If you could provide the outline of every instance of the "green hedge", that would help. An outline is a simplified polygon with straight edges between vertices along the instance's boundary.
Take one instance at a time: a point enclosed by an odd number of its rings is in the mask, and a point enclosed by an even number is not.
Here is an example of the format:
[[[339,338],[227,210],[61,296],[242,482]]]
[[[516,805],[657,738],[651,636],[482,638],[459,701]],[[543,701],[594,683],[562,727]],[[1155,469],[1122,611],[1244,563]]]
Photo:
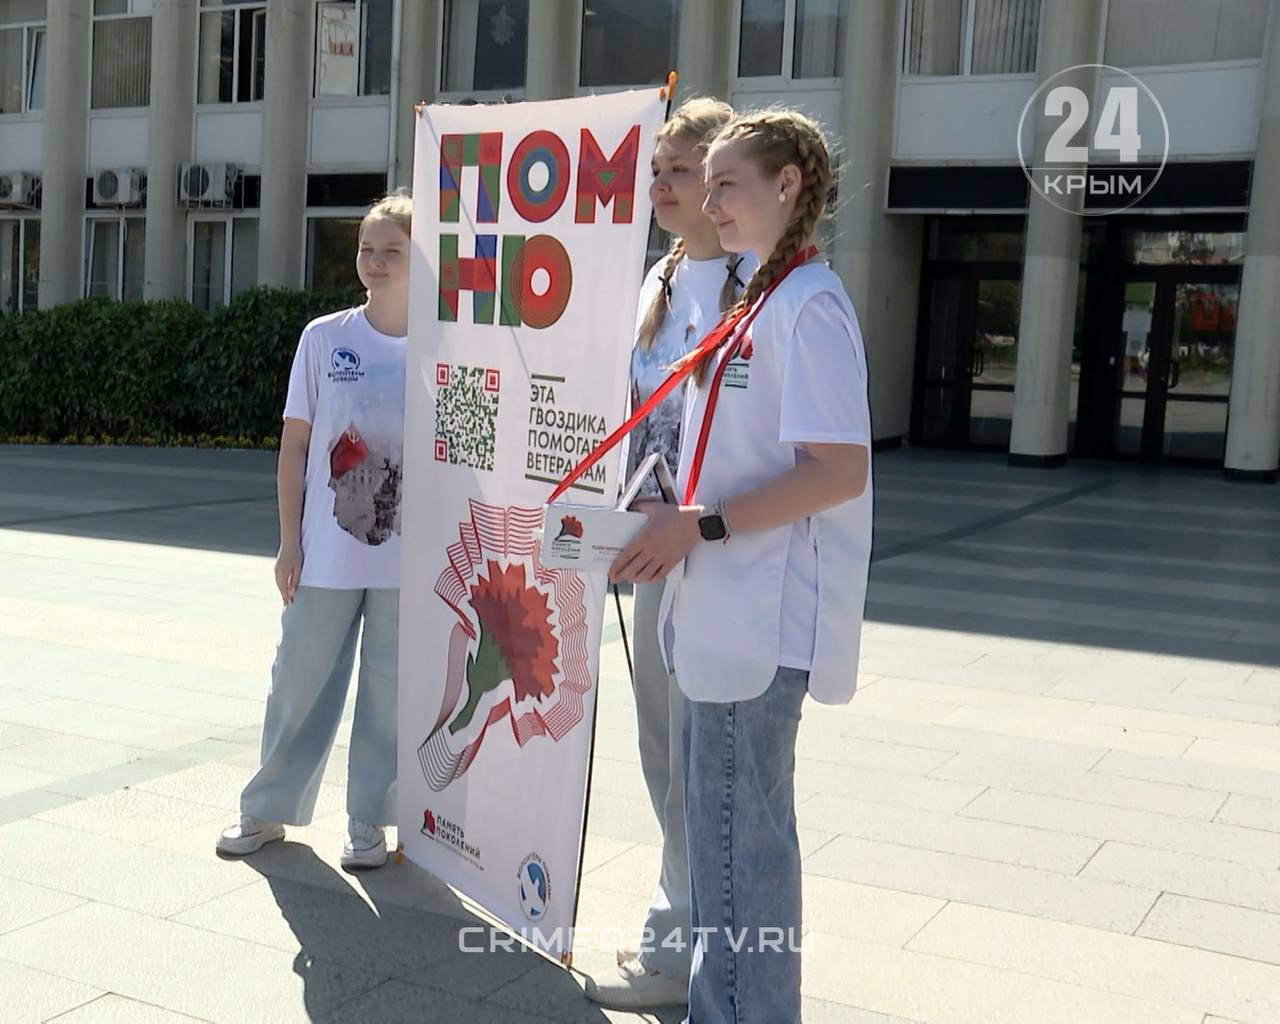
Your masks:
[[[96,299],[0,318],[0,437],[37,440],[142,439],[161,444],[189,441],[202,435],[220,441],[271,442],[278,434],[289,369],[302,327],[312,318],[361,302],[360,293],[295,291],[257,287],[239,295],[228,305],[207,314],[184,301],[120,302]]]

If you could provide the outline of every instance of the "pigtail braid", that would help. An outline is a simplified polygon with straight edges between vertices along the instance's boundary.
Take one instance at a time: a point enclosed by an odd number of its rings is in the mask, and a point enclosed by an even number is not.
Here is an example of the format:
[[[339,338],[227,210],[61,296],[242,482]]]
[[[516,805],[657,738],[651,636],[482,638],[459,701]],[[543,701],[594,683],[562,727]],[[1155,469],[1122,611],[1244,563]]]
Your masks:
[[[682,239],[676,238],[668,253],[660,277],[661,287],[656,291],[638,331],[636,345],[641,352],[648,352],[652,347],[664,320],[670,310],[671,282],[676,270],[685,254],[685,246]]]

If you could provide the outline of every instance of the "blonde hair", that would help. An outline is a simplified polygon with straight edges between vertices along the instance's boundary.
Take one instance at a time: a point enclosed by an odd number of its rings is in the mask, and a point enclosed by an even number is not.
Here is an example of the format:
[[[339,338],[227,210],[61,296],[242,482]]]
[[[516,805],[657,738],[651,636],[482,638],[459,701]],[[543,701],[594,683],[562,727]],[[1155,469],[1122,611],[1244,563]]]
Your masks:
[[[676,139],[693,142],[700,159],[705,156],[711,137],[733,118],[733,110],[727,103],[709,98],[691,98],[675,110],[655,135],[655,145],[663,140]],[[684,239],[676,238],[666,256],[660,276],[661,286],[654,295],[638,330],[636,344],[641,351],[649,351],[670,308],[671,281],[685,253]],[[726,265],[726,279],[720,295],[721,310],[728,308],[736,298],[736,280],[737,258],[731,256]]]
[[[366,225],[375,220],[388,220],[397,226],[406,236],[411,237],[412,204],[411,192],[404,188],[398,188],[373,204],[361,220],[359,234],[362,235]]]
[[[722,127],[708,146],[708,150],[737,141],[746,142],[748,156],[765,174],[775,175],[788,165],[795,165],[800,169],[801,179],[792,218],[769,258],[758,267],[734,306],[725,313],[725,320],[732,320],[744,314],[777,278],[781,276],[815,231],[824,213],[833,181],[833,173],[826,137],[818,123],[795,109],[778,108],[738,115]],[[705,381],[713,353],[709,352],[700,361],[694,377],[700,385]]]

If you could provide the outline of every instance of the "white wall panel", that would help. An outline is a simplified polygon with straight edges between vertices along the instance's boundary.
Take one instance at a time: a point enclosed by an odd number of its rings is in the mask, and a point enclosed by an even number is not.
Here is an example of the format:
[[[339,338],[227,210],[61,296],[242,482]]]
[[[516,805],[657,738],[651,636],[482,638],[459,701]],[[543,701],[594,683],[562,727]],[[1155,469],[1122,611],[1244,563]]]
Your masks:
[[[43,121],[0,121],[0,166],[6,170],[37,171],[42,167]]]
[[[263,115],[261,109],[237,110],[233,108],[223,109],[198,108],[196,115],[196,138],[193,159],[203,162],[234,162],[253,169],[261,164]]]
[[[376,102],[354,102],[349,105],[326,104],[313,106],[311,112],[310,166],[314,168],[363,168],[386,165],[389,135],[389,104],[383,97]]]
[[[90,114],[88,160],[90,170],[131,167],[146,168],[148,161],[149,135],[149,119],[147,115],[115,116]]]

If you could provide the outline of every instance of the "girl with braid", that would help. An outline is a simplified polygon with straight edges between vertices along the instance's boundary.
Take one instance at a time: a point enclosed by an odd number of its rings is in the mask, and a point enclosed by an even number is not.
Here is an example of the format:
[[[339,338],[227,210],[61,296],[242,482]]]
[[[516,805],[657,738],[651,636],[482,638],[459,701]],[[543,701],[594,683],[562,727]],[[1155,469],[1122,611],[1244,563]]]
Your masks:
[[[639,409],[666,377],[672,368],[720,318],[723,309],[733,304],[755,265],[754,257],[725,253],[715,227],[701,209],[707,196],[702,167],[707,143],[734,113],[726,103],[708,99],[691,99],[676,110],[658,132],[651,161],[653,175],[650,192],[658,225],[676,238],[670,252],[651,269],[641,291],[631,369],[631,405]],[[660,646],[658,616],[664,585],[661,581],[636,585],[634,607],[634,684],[641,764],[649,796],[662,833],[662,859],[658,883],[646,918],[639,951],[619,951],[618,974],[586,982],[589,998],[610,1008],[636,1010],[683,1003],[687,995],[691,949],[688,858],[685,838],[682,739],[684,697],[671,680]],[[663,401],[631,435],[628,477],[652,452],[662,452],[673,472],[678,466],[685,398],[679,390]],[[650,479],[642,493],[657,497],[657,485]]]
[[[717,134],[706,155],[707,211],[726,250],[755,253],[760,264],[739,301],[712,335],[723,342],[700,350],[680,461],[681,507],[647,503],[648,525],[611,566],[611,577],[645,583],[672,575],[675,674],[689,701],[685,718],[686,812],[695,938],[687,1024],[800,1021],[801,866],[794,807],[795,742],[804,696],[829,705],[848,702],[854,693],[872,532],[871,438],[866,361],[857,318],[839,277],[820,259],[812,241],[833,180],[828,149],[819,126],[794,110],[775,110],[736,117]]]

